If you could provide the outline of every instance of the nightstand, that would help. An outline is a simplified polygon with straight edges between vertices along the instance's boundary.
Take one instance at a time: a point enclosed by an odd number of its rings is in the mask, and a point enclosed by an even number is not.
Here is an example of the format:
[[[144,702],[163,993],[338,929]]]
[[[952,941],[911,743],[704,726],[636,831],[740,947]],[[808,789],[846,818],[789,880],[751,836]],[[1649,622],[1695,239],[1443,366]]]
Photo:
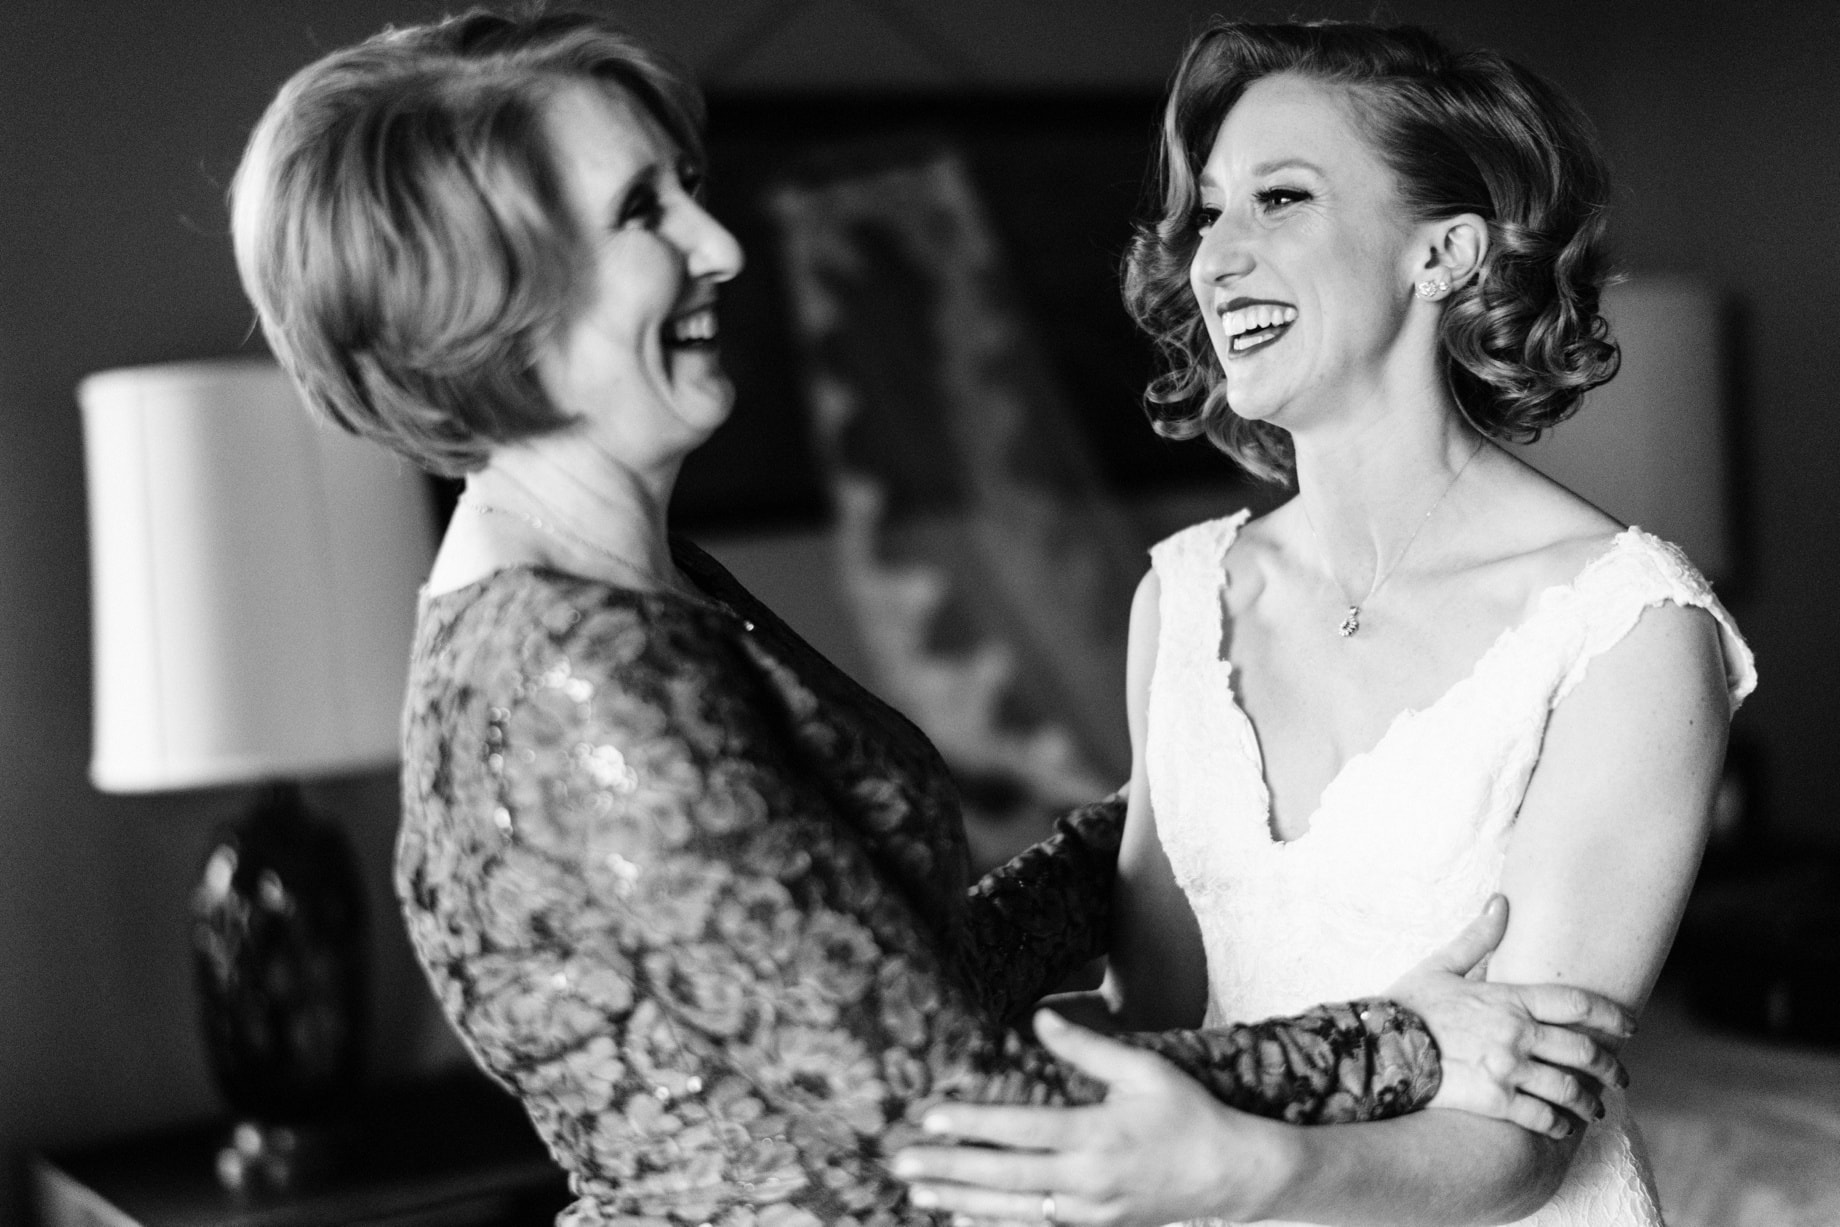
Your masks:
[[[216,1157],[231,1133],[228,1121],[202,1123],[115,1141],[33,1155],[32,1178],[40,1227],[327,1227],[357,1223],[370,1227],[547,1227],[568,1199],[566,1184],[515,1101],[479,1074],[468,1072],[376,1091],[359,1106],[316,1129],[311,1146],[321,1157],[282,1189],[253,1180],[244,1190],[228,1190],[217,1180]]]

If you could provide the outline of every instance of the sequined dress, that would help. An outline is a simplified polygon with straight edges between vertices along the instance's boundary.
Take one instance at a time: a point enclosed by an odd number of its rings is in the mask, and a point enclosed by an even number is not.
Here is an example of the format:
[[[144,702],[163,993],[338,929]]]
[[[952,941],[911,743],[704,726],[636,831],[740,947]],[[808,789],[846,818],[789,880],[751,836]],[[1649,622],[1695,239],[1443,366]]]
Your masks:
[[[1571,582],[1545,591],[1526,620],[1506,630],[1466,676],[1429,707],[1400,714],[1374,748],[1350,760],[1326,789],[1305,833],[1286,843],[1273,838],[1262,753],[1254,727],[1236,700],[1233,664],[1221,658],[1223,560],[1247,517],[1243,514],[1186,529],[1152,549],[1161,594],[1159,636],[1148,709],[1147,772],[1158,834],[1202,931],[1209,975],[1208,1025],[1280,1013],[1308,1002],[1372,991],[1391,982],[1463,927],[1496,889],[1521,801],[1538,759],[1548,719],[1602,653],[1612,650],[1648,608],[1666,602],[1708,610],[1720,626],[1733,710],[1756,683],[1752,655],[1705,581],[1676,548],[1636,528],[1622,533]],[[1590,1125],[1559,1192],[1527,1222],[1547,1227],[1660,1227],[1656,1198],[1621,1090],[1605,1090],[1606,1118]]]
[[[397,884],[413,943],[450,1020],[478,1062],[520,1098],[579,1199],[558,1220],[573,1227],[610,1223],[796,1227],[936,1222],[908,1204],[883,1164],[933,1101],[1093,1102],[1103,1090],[1003,1025],[1103,947],[1123,807],[1113,800],[1068,815],[1052,838],[971,888],[956,794],[937,752],[915,728],[827,663],[705,555],[679,544],[678,562],[710,599],[632,591],[543,569],[518,566],[423,601],[408,692]],[[1381,1000],[1329,1005],[1256,1026],[1139,1037],[1234,1105],[1302,1122],[1360,1119],[1422,1107],[1438,1086],[1435,1047],[1417,1016]]]

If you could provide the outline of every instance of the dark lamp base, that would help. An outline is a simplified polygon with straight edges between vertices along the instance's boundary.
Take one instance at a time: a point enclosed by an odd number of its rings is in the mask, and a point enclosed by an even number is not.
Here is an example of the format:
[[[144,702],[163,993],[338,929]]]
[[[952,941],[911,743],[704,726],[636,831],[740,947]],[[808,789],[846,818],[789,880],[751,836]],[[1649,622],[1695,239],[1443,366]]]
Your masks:
[[[247,1153],[235,1143],[228,1149],[248,1160],[245,1173],[307,1161],[299,1151],[299,1133],[284,1147],[275,1126],[304,1124],[348,1102],[360,1087],[367,1014],[364,892],[349,845],[337,825],[311,814],[295,784],[265,786],[248,814],[218,832],[192,899],[194,970],[208,1061],[226,1102],[255,1129]],[[282,1149],[298,1157],[280,1162]]]
[[[285,1191],[303,1180],[312,1180],[336,1166],[339,1160],[334,1135],[318,1126],[268,1125],[246,1122],[235,1126],[228,1141],[217,1151],[216,1170],[220,1185],[229,1190],[261,1189]]]

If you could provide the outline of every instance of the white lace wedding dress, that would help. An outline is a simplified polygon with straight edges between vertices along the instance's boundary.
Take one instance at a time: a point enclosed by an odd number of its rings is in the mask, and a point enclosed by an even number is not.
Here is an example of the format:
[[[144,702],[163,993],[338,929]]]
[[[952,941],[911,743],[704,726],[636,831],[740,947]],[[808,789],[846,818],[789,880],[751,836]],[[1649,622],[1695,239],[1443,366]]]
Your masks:
[[[1721,626],[1733,709],[1755,684],[1752,656],[1723,608],[1680,550],[1638,529],[1625,530],[1571,582],[1543,592],[1531,616],[1502,634],[1468,674],[1428,707],[1398,715],[1376,747],[1350,760],[1325,791],[1305,833],[1288,843],[1272,838],[1261,750],[1252,726],[1235,701],[1232,665],[1219,659],[1222,559],[1247,517],[1243,514],[1190,527],[1152,548],[1161,593],[1159,641],[1149,701],[1146,767],[1161,843],[1200,923],[1209,974],[1208,1025],[1295,1012],[1317,1002],[1376,994],[1471,921],[1498,883],[1510,835],[1552,711],[1584,676],[1593,658],[1614,646],[1649,606],[1669,601],[1707,609]],[[1609,1089],[1604,1119],[1590,1125],[1561,1191],[1528,1222],[1548,1227],[1632,1227],[1661,1224],[1651,1180],[1621,1092]]]

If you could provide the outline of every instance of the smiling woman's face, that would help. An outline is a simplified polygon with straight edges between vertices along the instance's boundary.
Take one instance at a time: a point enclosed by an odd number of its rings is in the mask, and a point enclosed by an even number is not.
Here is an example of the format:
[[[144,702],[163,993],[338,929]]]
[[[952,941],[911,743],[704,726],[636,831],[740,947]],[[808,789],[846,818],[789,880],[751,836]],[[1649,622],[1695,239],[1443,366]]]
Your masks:
[[[546,391],[563,412],[577,416],[621,457],[637,466],[675,458],[707,438],[729,413],[734,391],[719,361],[715,312],[716,286],[741,270],[743,254],[733,237],[702,206],[696,195],[695,172],[659,123],[621,89],[574,83],[560,89],[545,117],[564,191],[590,258],[568,320],[537,350],[537,369]]]
[[[1317,420],[1338,404],[1384,387],[1389,365],[1401,352],[1402,332],[1411,303],[1415,227],[1398,200],[1394,175],[1352,123],[1351,111],[1361,100],[1345,88],[1286,73],[1251,83],[1223,120],[1200,177],[1199,243],[1190,270],[1191,285],[1225,376],[1229,405],[1238,415],[1293,427]]]

